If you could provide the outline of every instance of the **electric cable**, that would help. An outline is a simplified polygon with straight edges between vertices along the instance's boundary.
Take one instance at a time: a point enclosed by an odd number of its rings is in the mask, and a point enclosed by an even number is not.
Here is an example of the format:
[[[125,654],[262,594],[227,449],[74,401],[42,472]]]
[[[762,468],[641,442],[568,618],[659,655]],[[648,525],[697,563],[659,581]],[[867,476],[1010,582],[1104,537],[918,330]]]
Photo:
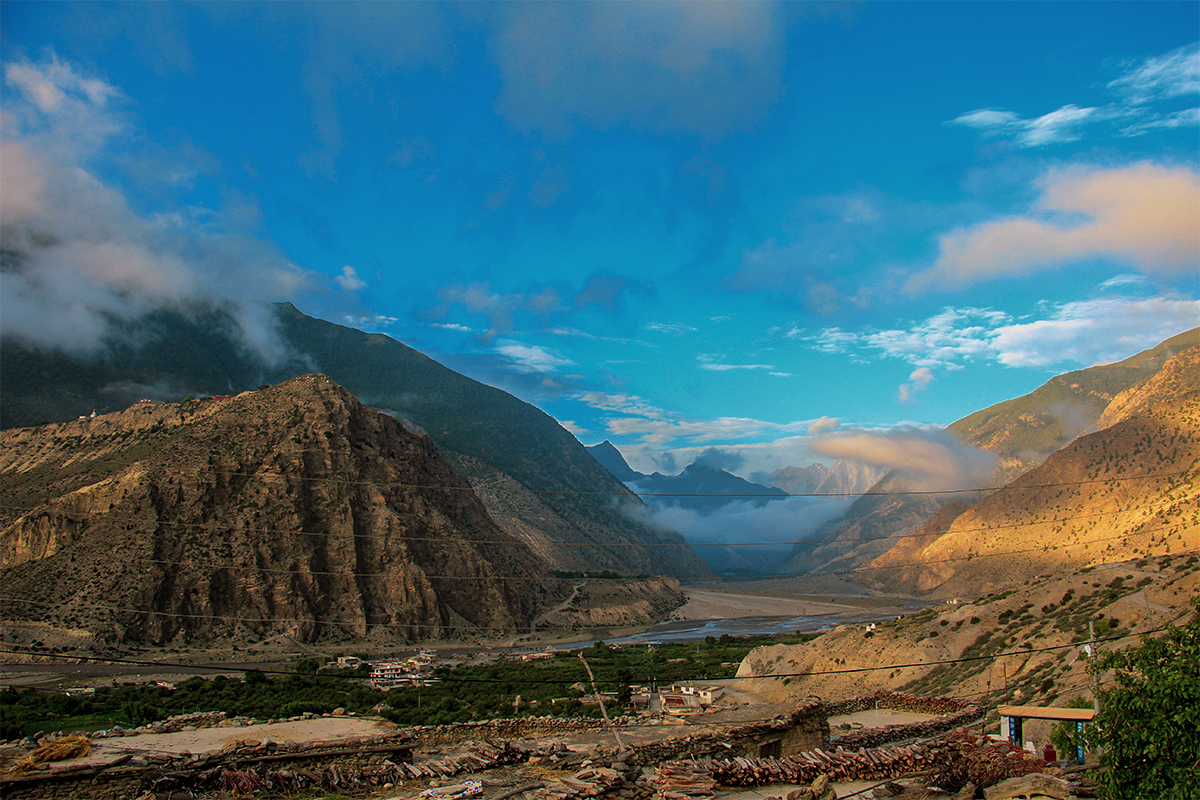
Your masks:
[[[185,522],[165,520],[146,520],[130,515],[117,515],[99,511],[61,510],[54,512],[47,510],[44,514],[65,517],[93,517],[116,522],[126,521],[138,524],[141,528],[125,528],[148,533],[164,527],[192,529],[207,533],[223,532],[302,537],[329,537],[376,540],[380,534],[367,534],[252,527],[210,522]],[[678,548],[768,546],[775,547],[893,540],[898,542],[904,539],[923,536],[942,536],[952,531],[936,530],[925,532],[918,530],[910,533],[859,537],[847,540],[839,538],[786,540],[757,542],[631,542],[551,541],[552,545],[566,547],[632,548]],[[954,529],[953,533],[984,533],[1074,521],[1096,517],[1112,517],[1114,512],[1105,511],[983,527]],[[437,542],[498,545],[523,545],[517,537],[505,542],[496,538],[470,539],[447,536],[411,536],[396,534],[395,539],[402,542]],[[1170,498],[1147,505],[1127,507],[1123,511],[1128,512],[1172,507],[1183,501]],[[34,507],[19,507],[0,505],[0,510],[39,511]],[[516,515],[490,515],[526,519]]]

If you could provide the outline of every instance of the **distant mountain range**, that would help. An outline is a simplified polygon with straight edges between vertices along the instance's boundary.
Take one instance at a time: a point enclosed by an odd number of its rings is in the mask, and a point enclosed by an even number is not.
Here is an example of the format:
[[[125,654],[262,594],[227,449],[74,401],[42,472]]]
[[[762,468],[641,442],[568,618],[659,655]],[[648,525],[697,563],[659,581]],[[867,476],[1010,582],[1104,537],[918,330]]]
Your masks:
[[[760,507],[771,501],[786,498],[789,494],[781,488],[753,483],[724,470],[697,463],[690,465],[677,475],[667,475],[657,472],[647,474],[632,470],[615,446],[607,441],[586,448],[596,460],[651,505],[661,507],[676,506],[693,510],[701,514],[711,513],[733,502],[744,502]]]
[[[250,351],[232,333],[237,324],[221,311],[157,312],[116,330],[95,359],[33,349],[11,338],[0,341],[0,420],[5,428],[68,420],[87,414],[120,411],[144,398],[174,402],[190,396],[229,395],[320,371],[371,407],[391,414],[411,430],[428,434],[451,467],[469,480],[492,517],[501,528],[533,550],[545,563],[558,570],[611,570],[628,574],[662,574],[682,578],[710,576],[709,570],[679,534],[646,524],[641,501],[589,455],[576,438],[545,413],[507,393],[461,375],[387,336],[367,333],[306,316],[288,303],[273,307],[288,356],[275,364]]]
[[[788,467],[774,471],[768,477],[770,485],[747,480],[724,470],[701,463],[693,463],[676,475],[648,474],[633,470],[616,447],[607,441],[586,448],[604,466],[655,510],[686,509],[702,517],[749,507],[762,509],[772,502],[799,495],[849,496],[867,491],[886,471],[859,461],[840,460],[830,467],[818,463],[802,467]],[[759,546],[748,547],[707,540],[690,530],[685,530],[699,553],[714,571],[724,576],[770,574],[778,569],[779,548]]]
[[[744,479],[725,470],[698,463],[691,464],[678,474],[668,476],[658,472],[647,474],[633,470],[616,447],[607,441],[586,448],[598,462],[650,504],[661,507],[676,506],[705,514],[712,513],[735,502],[745,502],[761,508],[771,501],[794,495],[851,495],[865,492],[881,478],[885,470],[858,461],[839,460],[832,467],[817,463],[803,467],[784,467],[765,476],[769,482],[765,484]]]

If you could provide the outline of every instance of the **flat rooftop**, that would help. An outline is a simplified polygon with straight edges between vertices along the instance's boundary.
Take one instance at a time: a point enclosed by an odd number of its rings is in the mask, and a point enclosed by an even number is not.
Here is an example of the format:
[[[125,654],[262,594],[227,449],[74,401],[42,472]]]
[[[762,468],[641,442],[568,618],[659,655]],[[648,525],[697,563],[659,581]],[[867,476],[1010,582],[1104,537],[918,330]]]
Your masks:
[[[1095,709],[1068,708],[1025,706],[999,706],[998,713],[1002,716],[1015,717],[1029,719],[1042,719],[1089,722],[1095,718]]]

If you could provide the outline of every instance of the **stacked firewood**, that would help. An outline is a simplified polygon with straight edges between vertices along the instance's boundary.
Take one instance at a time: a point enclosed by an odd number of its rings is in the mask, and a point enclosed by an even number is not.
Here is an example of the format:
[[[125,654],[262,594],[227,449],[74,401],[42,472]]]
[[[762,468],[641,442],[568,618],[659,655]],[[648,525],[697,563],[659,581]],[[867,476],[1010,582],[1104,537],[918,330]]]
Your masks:
[[[693,800],[711,797],[715,795],[718,783],[711,775],[711,762],[705,761],[686,760],[672,762],[659,766],[656,772],[657,791],[655,796],[661,800]]]
[[[937,754],[920,744],[902,747],[879,748],[870,750],[848,751],[841,748],[831,751],[817,749],[782,758],[750,758],[738,757],[706,761],[710,776],[723,786],[749,786],[774,783],[808,784],[824,773],[835,781],[885,779],[898,775],[926,770],[933,766]]]
[[[1005,740],[997,741],[978,731],[963,729],[946,734],[937,740],[936,745],[941,754],[939,760],[939,771],[935,778],[937,785],[955,787],[970,782],[979,787],[989,787],[1007,779],[1044,771],[1047,763]]]
[[[951,715],[929,720],[889,725],[882,728],[865,729],[832,737],[831,743],[848,749],[876,747],[893,742],[916,738],[927,738],[956,729],[979,720],[986,714],[986,710],[979,706],[970,705],[965,709]]]
[[[955,698],[929,697],[879,690],[874,693],[840,701],[826,701],[821,704],[828,716],[837,716],[877,708],[894,709],[941,715],[959,713],[977,704]]]
[[[247,793],[269,791],[284,793],[313,789],[328,791],[359,790],[398,784],[410,780],[438,780],[527,761],[536,751],[512,741],[489,739],[478,743],[467,753],[424,760],[420,763],[396,763],[389,761],[377,766],[355,767],[337,765],[309,768],[292,767],[274,768],[264,763],[251,766],[222,766],[200,771],[176,771],[157,776],[147,788],[157,792],[175,789],[206,790]]]

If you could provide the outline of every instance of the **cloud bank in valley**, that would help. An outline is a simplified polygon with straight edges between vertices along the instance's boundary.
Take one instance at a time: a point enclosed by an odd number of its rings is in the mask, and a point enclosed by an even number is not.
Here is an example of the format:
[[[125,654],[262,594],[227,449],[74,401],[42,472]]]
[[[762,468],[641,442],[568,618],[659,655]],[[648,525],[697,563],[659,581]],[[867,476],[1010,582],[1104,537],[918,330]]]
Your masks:
[[[148,215],[137,212],[122,193],[105,182],[91,165],[137,145],[138,136],[120,110],[122,92],[103,81],[83,75],[74,67],[51,56],[45,62],[8,64],[4,78],[9,91],[0,128],[0,220],[5,242],[4,267],[0,275],[0,333],[39,346],[84,356],[101,351],[116,322],[132,321],[154,310],[225,310],[238,329],[229,332],[270,362],[285,355],[266,302],[290,297],[315,284],[313,276],[292,264],[261,233],[261,221],[252,198],[234,196],[218,211],[185,205],[174,211]],[[192,179],[181,171],[178,180]]]
[[[949,491],[986,486],[993,477],[998,463],[991,453],[960,443],[945,429],[896,428],[882,431],[848,431],[815,438],[810,445],[814,451],[832,458],[850,458],[902,472],[913,489],[923,491]]]
[[[789,552],[793,544],[811,538],[820,524],[844,514],[853,498],[835,497],[827,498],[791,497],[773,501],[760,508],[747,501],[734,501],[714,512],[701,513],[676,506],[648,506],[638,512],[642,521],[682,533],[689,544],[698,545],[696,551],[717,572],[748,568],[755,571],[772,571],[779,559]]]

